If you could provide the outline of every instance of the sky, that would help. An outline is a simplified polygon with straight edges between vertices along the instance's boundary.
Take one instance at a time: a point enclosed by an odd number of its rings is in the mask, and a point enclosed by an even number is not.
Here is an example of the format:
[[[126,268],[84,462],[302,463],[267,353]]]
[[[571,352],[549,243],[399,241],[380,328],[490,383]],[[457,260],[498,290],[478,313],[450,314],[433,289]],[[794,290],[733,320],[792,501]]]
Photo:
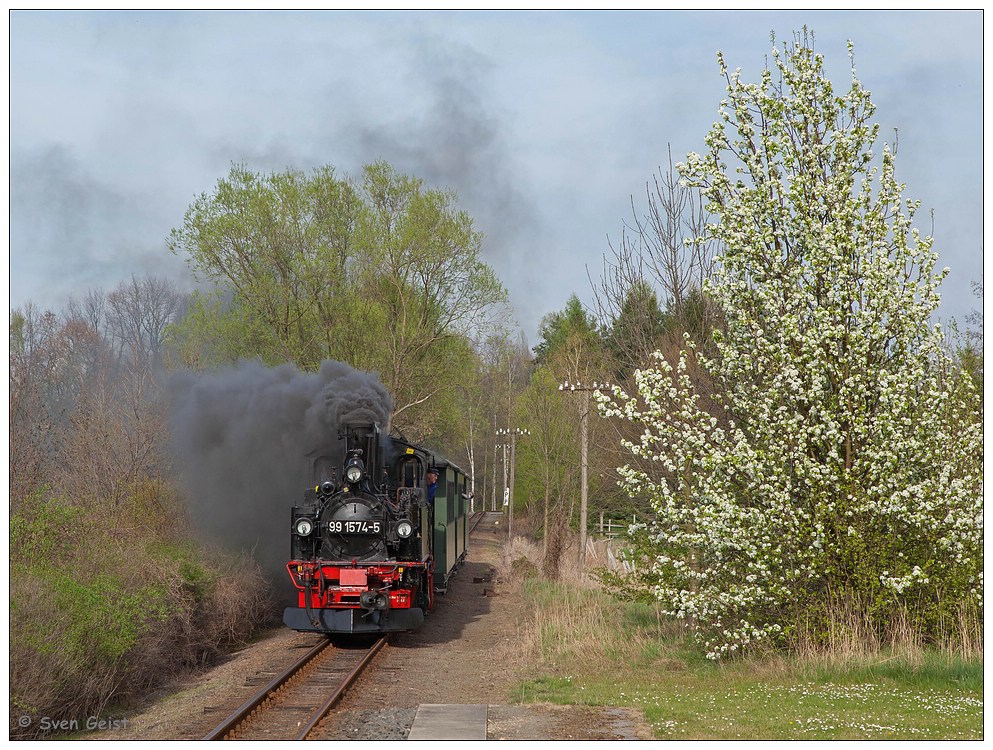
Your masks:
[[[362,165],[382,158],[433,187],[453,189],[485,237],[483,255],[507,287],[517,321],[533,346],[542,316],[563,308],[572,293],[592,307],[594,283],[633,209],[644,210],[646,184],[669,159],[700,151],[725,91],[716,59],[718,49],[746,81],[757,81],[771,49],[770,33],[782,40],[807,25],[839,91],[851,80],[846,41],[853,41],[858,77],[872,94],[882,142],[899,132],[897,175],[906,185],[905,197],[921,200],[917,226],[934,236],[940,265],[952,269],[942,288],[941,318],[960,321],[983,305],[971,287],[983,277],[983,44],[981,11],[900,11],[358,12],[16,12],[9,14],[10,74],[10,305],[60,309],[67,299],[147,273],[169,277],[185,290],[194,285],[182,259],[168,252],[166,239],[197,195],[210,192],[235,163],[261,173],[333,165],[339,173],[358,176]]]

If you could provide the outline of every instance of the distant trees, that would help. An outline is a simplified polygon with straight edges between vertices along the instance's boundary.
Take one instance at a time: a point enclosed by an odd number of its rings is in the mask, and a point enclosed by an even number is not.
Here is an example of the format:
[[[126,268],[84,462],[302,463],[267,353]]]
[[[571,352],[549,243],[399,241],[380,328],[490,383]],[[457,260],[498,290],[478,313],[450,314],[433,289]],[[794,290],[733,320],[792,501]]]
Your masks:
[[[531,433],[517,443],[517,483],[522,491],[515,490],[515,499],[535,499],[540,520],[543,574],[552,579],[558,578],[560,561],[570,523],[575,518],[579,495],[578,404],[564,397],[559,388],[560,383],[550,367],[545,366],[534,370],[527,387],[518,398],[516,426],[527,429]]]
[[[600,334],[595,318],[584,309],[577,295],[572,293],[563,310],[549,313],[542,319],[539,329],[540,340],[534,348],[536,366],[548,365],[553,358],[558,358],[557,367],[561,374],[574,380],[582,378],[591,365],[591,359],[598,357],[600,346]]]
[[[550,313],[543,319],[539,330],[540,340],[534,348],[536,355],[528,384],[519,397],[516,425],[529,429],[531,435],[518,442],[517,452],[519,467],[515,498],[525,497],[540,502],[543,568],[546,575],[556,578],[568,531],[581,523],[581,413],[584,402],[559,389],[563,382],[591,384],[607,380],[611,365],[602,330],[595,318],[573,293],[562,310]],[[591,418],[588,422],[588,477],[591,508],[604,508],[615,489],[607,477],[613,474],[612,451],[603,449],[603,425]],[[595,410],[591,405],[590,414],[595,418]]]
[[[152,372],[161,366],[166,332],[179,316],[184,296],[164,280],[149,276],[124,281],[108,294],[90,290],[83,298],[70,300],[62,314],[40,311],[32,303],[10,314],[11,497],[14,504],[43,485],[70,490],[75,497],[85,492],[116,503],[132,489],[140,477],[157,476],[165,443],[161,406],[156,403]]]
[[[123,282],[106,296],[105,327],[118,361],[128,361],[147,370],[162,369],[166,337],[168,328],[179,319],[184,309],[186,296],[177,291],[171,283],[161,278],[147,275],[139,279],[134,276],[128,281]],[[74,311],[75,305],[70,305],[70,314],[76,318],[87,319]],[[96,303],[89,294],[91,314],[96,313]]]
[[[10,565],[10,704],[37,721],[12,731],[23,737],[39,732],[39,717],[64,718],[98,714],[109,702],[122,702],[185,666],[199,666],[225,644],[246,637],[264,612],[266,592],[248,559],[234,564],[224,554],[208,553],[190,540],[186,516],[170,477],[167,422],[157,386],[167,329],[180,315],[184,298],[168,282],[148,276],[123,282],[107,295],[94,289],[59,312],[41,311],[31,303],[10,313],[9,341]]]
[[[599,319],[606,330],[608,345],[616,365],[615,379],[625,380],[639,367],[648,363],[652,352],[681,346],[684,333],[689,332],[705,347],[714,329],[720,326],[720,317],[716,308],[703,293],[704,282],[713,274],[717,241],[704,235],[709,218],[701,193],[681,182],[673,167],[670,154],[668,167],[658,171],[646,188],[644,207],[640,211],[632,197],[632,219],[624,225],[618,244],[611,246],[611,257],[605,257],[603,273],[594,287],[595,305]]]
[[[982,599],[982,428],[972,407],[972,382],[952,368],[939,330],[930,325],[941,278],[930,240],[911,225],[918,203],[903,200],[892,151],[884,144],[881,157],[872,149],[877,133],[869,94],[854,75],[848,92],[836,94],[805,34],[781,51],[777,45],[758,84],[746,84],[719,59],[728,91],[704,155],[690,154],[679,169],[689,184],[700,188],[716,218],[701,236],[723,248],[713,275],[703,289],[725,316],[712,357],[688,343],[677,357],[660,356],[637,376],[637,395],[620,392],[604,402],[604,413],[637,424],[641,436],[626,443],[634,458],[661,466],[662,477],[630,465],[623,470],[625,487],[634,496],[651,498],[657,514],[650,584],[666,612],[691,622],[705,641],[710,656],[718,658],[763,640],[828,640],[833,622],[848,616],[882,640],[903,622],[926,640],[976,619]],[[712,399],[700,392],[694,368],[714,380]]]
[[[984,347],[982,303],[983,297],[983,282],[981,280],[972,284],[974,294],[980,299],[980,309],[971,311],[966,317],[966,322],[969,326],[965,332],[963,341],[956,352],[956,358],[960,368],[969,374],[977,391],[979,413],[982,414],[984,368],[983,361]]]
[[[529,379],[532,365],[532,355],[522,334],[515,339],[507,330],[499,330],[475,342],[477,377],[467,386],[479,388],[477,393],[467,392],[462,404],[468,409],[463,415],[463,424],[467,416],[472,416],[476,437],[475,451],[479,453],[479,460],[475,462],[477,495],[476,505],[498,510],[502,507],[504,480],[504,452],[500,447],[506,440],[496,434],[498,430],[522,426],[515,422],[519,398]]]
[[[642,277],[633,281],[622,293],[616,314],[612,318],[605,340],[609,355],[614,363],[614,379],[628,378],[636,369],[649,361],[651,353],[660,347],[665,336],[673,327],[673,317],[662,310],[654,287]]]
[[[176,330],[181,360],[188,365],[201,367],[255,355],[272,364],[291,360],[306,369],[313,369],[324,359],[336,359],[379,374],[396,399],[395,420],[416,437],[438,428],[430,408],[443,390],[459,380],[470,353],[469,340],[485,334],[501,318],[506,291],[481,258],[481,238],[468,215],[458,209],[454,192],[424,188],[422,181],[396,172],[385,162],[365,166],[360,181],[338,176],[330,165],[306,174],[294,170],[263,176],[235,166],[210,195],[200,195],[187,212],[182,226],[171,233],[172,251],[187,254],[195,273],[218,284],[217,294],[195,296],[191,315]]]

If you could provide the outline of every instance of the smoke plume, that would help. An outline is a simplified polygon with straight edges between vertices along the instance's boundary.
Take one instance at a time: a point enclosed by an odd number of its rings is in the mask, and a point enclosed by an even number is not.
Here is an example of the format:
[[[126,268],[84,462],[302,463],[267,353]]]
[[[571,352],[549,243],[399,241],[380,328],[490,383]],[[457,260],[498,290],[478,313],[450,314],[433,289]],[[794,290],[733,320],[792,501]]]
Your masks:
[[[206,374],[179,371],[169,378],[171,429],[177,466],[188,498],[191,515],[200,533],[232,550],[251,553],[275,583],[277,593],[292,595],[284,567],[289,558],[290,508],[302,500],[304,491],[310,486],[313,456],[342,455],[337,427],[350,422],[377,422],[386,431],[394,400],[375,374],[360,372],[343,363],[325,360],[317,373],[302,372],[291,363],[272,368],[257,362],[244,362],[228,370]]]

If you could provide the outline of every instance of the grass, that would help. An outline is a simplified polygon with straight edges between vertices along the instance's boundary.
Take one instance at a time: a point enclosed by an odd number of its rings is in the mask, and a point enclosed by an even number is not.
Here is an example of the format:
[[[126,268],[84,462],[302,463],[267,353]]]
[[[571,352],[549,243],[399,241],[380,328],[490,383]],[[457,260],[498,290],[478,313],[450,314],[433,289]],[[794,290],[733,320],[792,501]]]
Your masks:
[[[536,615],[525,640],[539,676],[519,683],[512,698],[519,701],[640,708],[657,739],[845,740],[926,739],[974,740],[983,738],[983,657],[965,659],[946,652],[905,651],[864,655],[857,658],[757,656],[721,664],[707,661],[678,627],[657,617],[651,608],[641,604],[618,602],[600,591],[531,580],[524,591]]]

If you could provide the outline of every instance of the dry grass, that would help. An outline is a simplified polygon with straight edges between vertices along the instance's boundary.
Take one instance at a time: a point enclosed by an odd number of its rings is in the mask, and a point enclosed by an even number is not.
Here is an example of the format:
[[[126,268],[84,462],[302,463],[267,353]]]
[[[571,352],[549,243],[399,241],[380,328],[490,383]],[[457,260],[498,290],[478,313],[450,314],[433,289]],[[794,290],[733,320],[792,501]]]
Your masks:
[[[652,606],[621,602],[605,593],[597,579],[578,573],[578,535],[566,535],[555,583],[542,576],[542,545],[519,535],[505,545],[497,573],[505,584],[525,588],[534,601],[532,622],[528,623],[525,641],[532,657],[552,662],[576,658],[593,666],[614,663],[624,652],[640,663],[647,654],[670,665],[674,660],[662,652],[674,648],[684,655],[693,649],[682,623],[664,620]],[[800,624],[785,651],[770,650],[753,652],[750,664],[761,671],[777,672],[803,665],[805,669],[854,669],[892,661],[913,669],[940,654],[946,661],[981,662],[983,658],[983,615],[976,608],[959,607],[955,616],[942,623],[940,640],[924,640],[912,625],[913,619],[907,611],[896,617],[882,634],[863,608],[849,601],[835,601],[829,608],[826,632]],[[605,540],[589,539],[586,549],[586,570],[613,564]]]
[[[983,625],[981,615],[977,609],[959,605],[954,616],[943,622],[938,639],[925,640],[919,630],[913,627],[911,614],[905,609],[899,612],[882,633],[876,623],[872,622],[865,609],[850,601],[833,601],[829,608],[826,629],[823,625],[816,629],[801,625],[789,646],[790,652],[802,661],[827,667],[872,663],[882,658],[899,660],[911,666],[920,665],[927,655],[937,653],[967,661],[980,661],[984,658],[983,641]]]
[[[498,566],[498,572],[508,584],[514,581],[511,573],[514,560],[520,566],[527,560],[527,570],[540,571],[542,577],[548,580],[556,580],[568,585],[583,588],[600,588],[600,584],[588,574],[595,568],[611,566],[615,563],[609,552],[606,540],[588,537],[586,553],[585,575],[580,574],[578,563],[579,542],[577,533],[570,532],[562,536],[557,569],[552,576],[546,572],[542,554],[542,546],[540,542],[533,541],[527,536],[518,534],[504,546],[501,562]]]
[[[591,570],[611,564],[606,541],[589,538],[586,551],[586,575],[581,574],[578,565],[578,534],[570,533],[563,536],[558,569],[554,581],[543,575],[542,544],[518,535],[504,545],[497,569],[498,580],[529,599],[528,611],[534,616],[522,627],[521,643],[529,661],[553,667],[557,664],[572,664],[595,671],[616,666],[618,661],[640,663],[674,663],[659,645],[674,639],[681,642],[684,636],[682,625],[663,620],[654,607],[621,602],[604,592],[601,584],[588,574]]]

